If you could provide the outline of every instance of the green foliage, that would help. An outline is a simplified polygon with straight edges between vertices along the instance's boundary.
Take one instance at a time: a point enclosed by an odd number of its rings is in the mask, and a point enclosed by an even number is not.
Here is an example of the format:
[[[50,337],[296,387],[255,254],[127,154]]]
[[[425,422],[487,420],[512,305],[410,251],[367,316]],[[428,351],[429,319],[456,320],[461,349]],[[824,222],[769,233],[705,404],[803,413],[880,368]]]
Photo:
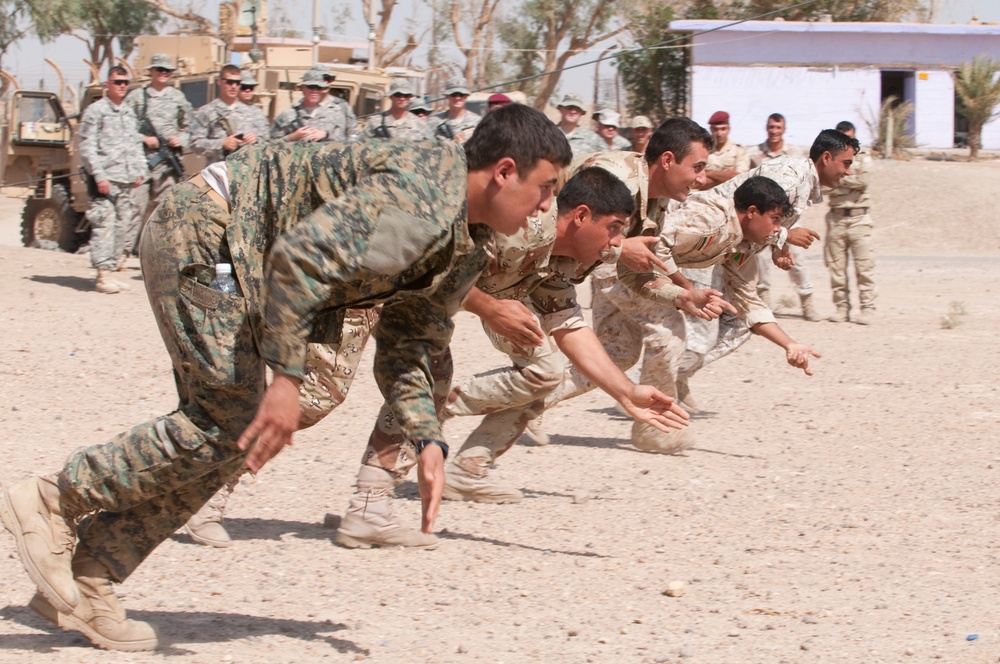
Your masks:
[[[127,57],[133,49],[134,37],[141,34],[154,34],[165,18],[160,12],[144,0],[29,0],[35,33],[44,43],[65,34],[75,34],[87,42],[91,60],[102,67],[113,63],[115,56],[114,45],[117,41],[121,57]]]
[[[877,129],[874,121],[866,120],[870,130],[877,137],[872,148],[884,155],[886,151],[889,126],[889,118],[892,117],[892,136],[893,154],[901,156],[906,154],[907,148],[914,147],[915,143],[912,134],[912,127],[910,119],[914,111],[914,106],[912,102],[900,102],[896,96],[888,96],[882,103],[877,121]]]
[[[660,48],[649,48],[669,39],[669,24],[674,18],[674,12],[670,6],[653,2],[630,19],[630,33],[635,42],[628,45],[630,49],[643,48],[616,57],[618,71],[627,94],[629,111],[633,115],[647,115],[654,119],[654,125],[666,117],[684,114],[688,101],[688,83],[687,79],[688,49],[685,42],[679,42]]]
[[[0,0],[0,62],[10,46],[30,31],[30,21],[29,8],[27,0]]]
[[[968,143],[971,157],[976,158],[980,149],[982,129],[985,124],[997,116],[996,108],[1000,101],[1000,80],[997,75],[1000,63],[987,56],[983,55],[961,65],[955,77],[955,87],[957,99],[957,111],[968,119],[969,127]]]

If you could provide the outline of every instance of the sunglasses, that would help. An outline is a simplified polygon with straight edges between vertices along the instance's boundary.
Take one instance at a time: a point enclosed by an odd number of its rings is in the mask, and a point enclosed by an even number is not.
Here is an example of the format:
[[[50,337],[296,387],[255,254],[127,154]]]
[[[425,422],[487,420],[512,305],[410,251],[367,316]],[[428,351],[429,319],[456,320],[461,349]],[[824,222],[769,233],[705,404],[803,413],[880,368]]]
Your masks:
[[[324,86],[316,85],[305,85],[304,87],[307,89],[315,91],[325,89]]]
[[[242,81],[240,80],[242,79],[220,79],[224,85],[240,85]]]
[[[391,97],[396,98],[401,98],[410,99],[414,96],[412,94],[396,93],[392,95],[391,96]]]
[[[241,92],[252,91],[254,90],[256,86],[252,85],[241,85],[240,88]]]
[[[154,67],[153,66],[152,71],[156,73],[170,73],[172,70],[166,68],[160,67]]]
[[[464,98],[469,96],[468,94],[460,93],[454,93],[447,95],[448,97],[457,98]]]
[[[109,83],[113,85],[126,85],[126,86],[130,83],[130,79],[123,79],[119,80],[110,80]]]

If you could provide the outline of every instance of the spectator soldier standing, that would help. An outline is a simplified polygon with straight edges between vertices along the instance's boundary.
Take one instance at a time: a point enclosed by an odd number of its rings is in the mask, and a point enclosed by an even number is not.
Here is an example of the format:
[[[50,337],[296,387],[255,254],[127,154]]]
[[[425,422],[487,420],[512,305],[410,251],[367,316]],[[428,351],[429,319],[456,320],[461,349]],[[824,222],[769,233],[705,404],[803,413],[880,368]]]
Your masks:
[[[397,78],[391,83],[389,91],[390,108],[379,115],[369,120],[364,130],[365,138],[382,138],[416,140],[433,138],[428,131],[426,121],[410,111],[411,101],[414,97],[413,87],[409,80],[404,78]]]
[[[179,169],[182,150],[190,145],[189,129],[193,119],[193,108],[181,91],[170,84],[170,79],[175,68],[171,56],[162,53],[153,55],[148,70],[151,78],[150,83],[140,89],[134,90],[126,97],[126,102],[138,117],[150,171],[149,178],[135,191],[136,205],[143,223],[168,190],[183,177],[183,170]],[[161,145],[160,139],[165,141],[166,145]]]
[[[130,106],[124,103],[129,84],[128,73],[122,66],[111,67],[106,84],[106,96],[90,105],[84,113],[79,128],[81,158],[91,184],[90,199],[86,217],[93,229],[91,237],[91,261],[97,272],[95,288],[98,292],[110,294],[129,289],[128,285],[113,278],[110,274],[122,266],[134,247],[140,230],[141,220],[134,193],[147,177],[148,169],[137,117]]]
[[[560,129],[564,134],[569,142],[575,157],[584,155],[600,150],[598,143],[599,138],[592,130],[580,126],[580,121],[585,112],[583,102],[579,95],[573,94],[566,94],[557,108],[561,115],[561,119],[558,125]]]
[[[833,322],[852,322],[863,325],[871,325],[875,311],[876,289],[874,279],[875,262],[870,243],[873,223],[869,213],[871,205],[868,190],[872,160],[869,154],[859,154],[852,165],[850,173],[839,182],[835,188],[823,190],[829,198],[829,211],[826,216],[827,230],[824,248],[824,259],[830,274],[831,286],[836,313],[829,318]],[[850,303],[848,283],[848,262],[853,257],[860,310],[857,314],[850,314]],[[835,128],[854,139],[856,130],[852,123],[843,121]]]
[[[344,141],[347,136],[346,118],[337,105],[321,105],[321,95],[329,86],[325,81],[322,74],[315,70],[308,70],[303,75],[299,88],[303,95],[301,100],[291,108],[284,111],[276,117],[270,131],[271,140],[298,141],[303,140],[315,142],[335,140]]]
[[[470,137],[472,132],[482,119],[478,114],[468,111],[465,107],[470,92],[464,81],[460,79],[454,79],[448,82],[445,93],[448,104],[448,109],[432,116],[437,125],[434,131],[435,135],[444,140],[454,140],[463,144]]]
[[[244,146],[268,142],[269,125],[261,109],[255,105],[241,101],[238,96],[242,88],[258,85],[251,72],[242,72],[235,65],[225,65],[217,78],[218,97],[195,112],[195,119],[191,129],[191,145],[193,150],[204,155],[209,163],[220,161]]]

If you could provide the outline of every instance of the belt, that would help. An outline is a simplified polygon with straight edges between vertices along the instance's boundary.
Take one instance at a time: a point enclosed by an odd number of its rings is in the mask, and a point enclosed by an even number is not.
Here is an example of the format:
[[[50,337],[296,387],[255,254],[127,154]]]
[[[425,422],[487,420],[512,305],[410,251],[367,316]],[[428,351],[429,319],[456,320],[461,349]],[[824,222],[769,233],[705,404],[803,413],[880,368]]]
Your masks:
[[[836,208],[833,210],[835,214],[838,214],[845,217],[862,215],[867,213],[869,209],[868,207],[858,207],[854,208]]]
[[[228,212],[230,211],[230,205],[216,190],[211,187],[199,172],[187,181],[200,189],[217,205]]]

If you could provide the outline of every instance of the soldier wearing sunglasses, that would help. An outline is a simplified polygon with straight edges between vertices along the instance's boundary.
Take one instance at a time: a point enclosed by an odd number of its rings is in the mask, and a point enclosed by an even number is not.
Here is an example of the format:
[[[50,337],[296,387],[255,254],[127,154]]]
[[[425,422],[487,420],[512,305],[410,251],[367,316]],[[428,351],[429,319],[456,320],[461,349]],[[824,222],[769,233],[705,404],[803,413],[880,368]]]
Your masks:
[[[146,68],[151,80],[146,86],[132,91],[126,98],[125,103],[132,108],[139,120],[146,156],[150,169],[150,177],[134,192],[137,206],[143,223],[165,194],[184,174],[179,173],[169,160],[164,159],[160,138],[165,139],[167,146],[180,156],[181,151],[190,145],[189,129],[193,121],[193,108],[182,92],[169,83],[175,68],[172,57],[167,54],[159,53],[152,56],[150,63]]]
[[[221,160],[246,145],[267,143],[269,139],[269,128],[266,118],[259,107],[244,103],[238,97],[242,85],[257,84],[250,72],[243,72],[235,65],[226,65],[221,71],[217,81],[218,97],[195,112],[195,120],[191,128],[191,146],[193,150],[204,155],[209,163]],[[244,74],[250,74],[245,81]]]
[[[95,291],[110,294],[129,289],[128,285],[113,278],[112,273],[122,267],[137,239],[140,219],[133,195],[134,188],[140,186],[149,174],[143,151],[138,119],[133,111],[124,101],[130,81],[124,67],[111,67],[106,85],[106,96],[90,105],[83,114],[80,126],[80,155],[89,180],[90,200],[85,218],[92,225],[91,248],[92,265],[97,271]]]

